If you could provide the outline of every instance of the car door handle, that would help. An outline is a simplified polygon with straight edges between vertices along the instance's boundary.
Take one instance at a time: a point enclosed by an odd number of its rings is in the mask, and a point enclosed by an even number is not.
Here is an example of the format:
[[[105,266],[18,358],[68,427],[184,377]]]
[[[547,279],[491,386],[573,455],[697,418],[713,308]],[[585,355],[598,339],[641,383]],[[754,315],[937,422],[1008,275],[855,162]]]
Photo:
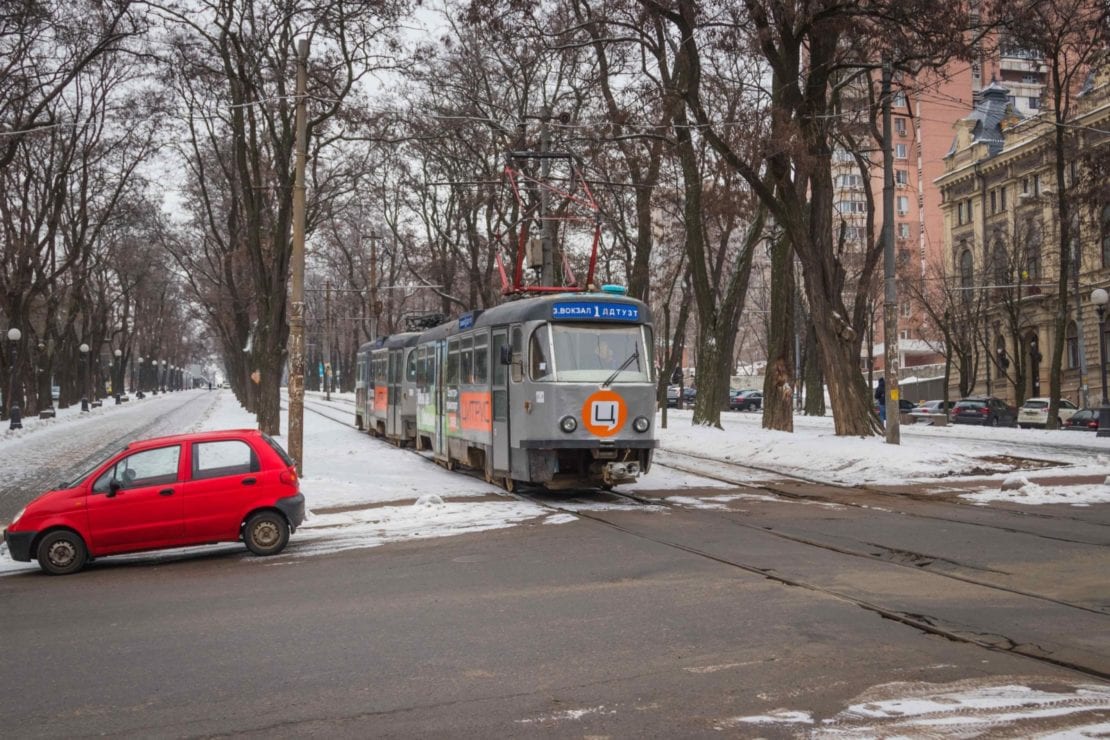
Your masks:
[[[174,494],[174,489],[170,488],[166,488],[159,491],[159,495],[164,496],[169,496]]]
[[[249,478],[245,478],[241,480],[242,485],[254,485],[256,482],[256,478],[251,477]]]

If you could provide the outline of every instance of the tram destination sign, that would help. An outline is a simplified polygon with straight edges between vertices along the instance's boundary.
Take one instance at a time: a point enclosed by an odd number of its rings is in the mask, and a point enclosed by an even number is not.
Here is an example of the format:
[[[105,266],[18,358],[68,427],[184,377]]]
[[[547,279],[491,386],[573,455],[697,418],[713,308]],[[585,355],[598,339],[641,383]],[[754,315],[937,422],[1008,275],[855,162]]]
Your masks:
[[[557,320],[595,320],[636,322],[640,320],[639,307],[635,305],[588,301],[554,303],[552,309],[552,319]]]

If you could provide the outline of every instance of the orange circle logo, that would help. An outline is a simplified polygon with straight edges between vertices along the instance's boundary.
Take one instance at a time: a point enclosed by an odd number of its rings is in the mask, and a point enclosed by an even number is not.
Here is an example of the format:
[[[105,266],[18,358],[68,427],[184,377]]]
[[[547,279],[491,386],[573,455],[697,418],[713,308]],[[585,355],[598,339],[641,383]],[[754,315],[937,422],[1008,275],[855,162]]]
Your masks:
[[[596,436],[605,437],[613,436],[619,432],[625,423],[627,415],[627,407],[623,397],[611,390],[604,389],[591,394],[586,400],[582,409],[582,416],[585,429]]]

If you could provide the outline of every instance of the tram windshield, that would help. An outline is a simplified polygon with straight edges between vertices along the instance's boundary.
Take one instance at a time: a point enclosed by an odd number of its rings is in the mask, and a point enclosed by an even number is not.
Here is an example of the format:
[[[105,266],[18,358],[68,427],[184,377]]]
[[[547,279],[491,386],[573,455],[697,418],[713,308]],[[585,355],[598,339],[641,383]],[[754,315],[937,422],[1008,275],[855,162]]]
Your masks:
[[[539,327],[533,334],[531,346],[531,367],[533,380],[543,380],[561,382],[592,382],[603,383],[611,378],[611,382],[650,382],[651,358],[647,351],[640,326],[613,326],[552,324]],[[554,349],[554,363],[547,361]]]

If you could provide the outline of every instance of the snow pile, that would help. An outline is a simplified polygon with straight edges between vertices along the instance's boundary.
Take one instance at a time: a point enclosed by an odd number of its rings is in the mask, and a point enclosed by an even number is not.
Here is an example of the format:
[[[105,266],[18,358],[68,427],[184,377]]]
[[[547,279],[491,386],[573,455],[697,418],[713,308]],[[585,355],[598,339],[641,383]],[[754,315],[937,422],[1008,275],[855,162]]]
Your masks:
[[[1001,490],[989,489],[960,495],[961,498],[980,504],[999,501],[1033,505],[1058,504],[1069,504],[1075,506],[1087,506],[1100,503],[1110,503],[1110,485],[1105,484],[1065,486],[1043,486],[1022,476],[1012,476],[1003,481]]]

